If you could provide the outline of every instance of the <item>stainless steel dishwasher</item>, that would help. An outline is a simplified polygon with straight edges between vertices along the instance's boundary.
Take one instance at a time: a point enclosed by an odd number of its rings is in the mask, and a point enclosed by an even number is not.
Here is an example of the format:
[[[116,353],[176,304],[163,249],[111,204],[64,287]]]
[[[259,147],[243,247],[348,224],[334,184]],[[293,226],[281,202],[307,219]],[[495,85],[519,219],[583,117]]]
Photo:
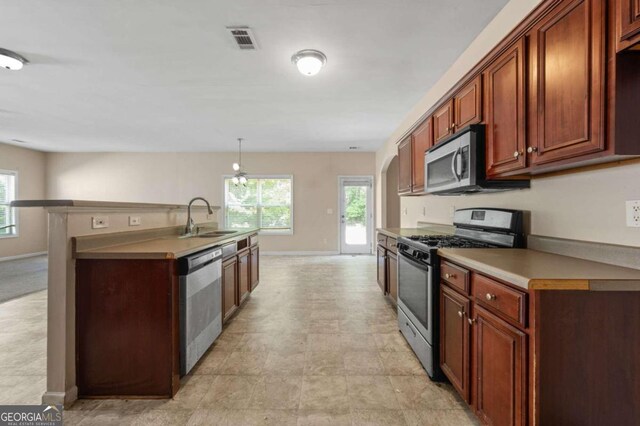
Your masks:
[[[179,259],[180,309],[180,369],[181,375],[187,374],[220,334],[222,329],[221,282],[222,250],[216,247]]]

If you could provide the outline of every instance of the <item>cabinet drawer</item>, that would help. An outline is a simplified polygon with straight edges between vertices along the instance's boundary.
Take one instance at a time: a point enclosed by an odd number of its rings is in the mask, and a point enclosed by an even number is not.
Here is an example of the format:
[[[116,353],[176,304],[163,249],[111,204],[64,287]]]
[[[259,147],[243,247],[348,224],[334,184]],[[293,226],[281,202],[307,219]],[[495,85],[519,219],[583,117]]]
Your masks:
[[[387,242],[387,236],[383,234],[379,233],[377,235],[377,244],[382,246],[386,248]]]
[[[397,240],[394,238],[388,237],[387,239],[386,246],[389,251],[393,253],[397,253]]]
[[[484,306],[509,318],[523,325],[526,325],[526,293],[518,291],[484,276],[478,274],[474,274],[473,279],[472,294],[479,304]]]
[[[452,264],[442,260],[441,265],[441,279],[446,282],[453,287],[459,290],[465,294],[469,294],[469,271]]]

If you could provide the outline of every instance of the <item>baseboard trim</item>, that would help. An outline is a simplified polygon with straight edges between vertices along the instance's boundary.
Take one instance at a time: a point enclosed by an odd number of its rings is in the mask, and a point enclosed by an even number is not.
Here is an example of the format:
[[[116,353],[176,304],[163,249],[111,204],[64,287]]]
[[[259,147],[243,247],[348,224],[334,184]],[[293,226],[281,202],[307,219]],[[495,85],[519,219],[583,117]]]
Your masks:
[[[275,256],[321,256],[338,255],[341,253],[338,251],[264,251],[260,250],[260,255]]]
[[[13,256],[3,257],[0,258],[0,262],[8,261],[12,260],[16,260],[25,258],[34,257],[47,254],[47,251],[44,251],[40,252],[30,253],[18,255]]]
[[[69,389],[65,392],[55,392],[47,391],[43,394],[42,399],[42,404],[49,405],[63,405],[66,409],[74,403],[78,398],[78,389],[75,385]]]

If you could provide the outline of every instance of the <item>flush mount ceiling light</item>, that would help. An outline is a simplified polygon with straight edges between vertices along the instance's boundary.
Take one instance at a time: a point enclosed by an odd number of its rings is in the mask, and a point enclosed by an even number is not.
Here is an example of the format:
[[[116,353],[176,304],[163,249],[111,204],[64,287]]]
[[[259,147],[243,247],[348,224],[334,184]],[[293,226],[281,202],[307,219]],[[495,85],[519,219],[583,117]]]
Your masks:
[[[233,163],[232,168],[237,173],[233,176],[232,181],[235,185],[241,184],[246,186],[247,180],[247,174],[241,170],[242,166],[241,165],[241,150],[242,138],[238,138],[239,147],[238,156],[238,162]]]
[[[316,50],[308,49],[306,50],[302,50],[294,54],[291,59],[293,64],[295,64],[302,75],[313,76],[317,74],[327,62],[327,57],[321,52]]]
[[[6,49],[0,48],[0,66],[6,69],[11,70],[19,70],[23,68],[24,64],[28,63],[28,60],[20,55],[12,51]]]

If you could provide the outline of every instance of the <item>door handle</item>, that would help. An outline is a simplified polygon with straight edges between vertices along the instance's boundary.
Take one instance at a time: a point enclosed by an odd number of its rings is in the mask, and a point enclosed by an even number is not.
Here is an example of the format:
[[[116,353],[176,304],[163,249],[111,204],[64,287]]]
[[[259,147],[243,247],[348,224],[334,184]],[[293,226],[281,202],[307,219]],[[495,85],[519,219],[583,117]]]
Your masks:
[[[460,154],[460,148],[458,148],[455,153],[452,159],[451,170],[455,177],[458,182],[462,179],[461,178],[458,173],[457,166],[457,160]]]

